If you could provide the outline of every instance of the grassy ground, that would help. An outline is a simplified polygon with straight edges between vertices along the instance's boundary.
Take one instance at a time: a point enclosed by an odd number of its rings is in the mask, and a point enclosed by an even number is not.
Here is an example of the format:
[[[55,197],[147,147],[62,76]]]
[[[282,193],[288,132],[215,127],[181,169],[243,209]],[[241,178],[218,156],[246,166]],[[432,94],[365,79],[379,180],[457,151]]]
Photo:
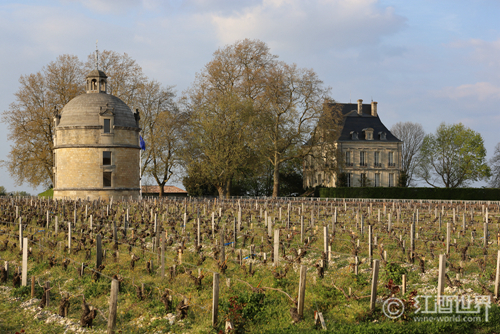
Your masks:
[[[317,269],[323,247],[323,224],[331,225],[332,207],[326,206],[318,211],[318,207],[306,203],[305,210],[315,210],[315,227],[306,226],[305,238],[311,240],[307,246],[300,243],[300,219],[297,211],[292,212],[292,229],[286,230],[284,221],[276,221],[275,228],[281,228],[281,237],[289,262],[284,261],[275,269],[270,262],[272,244],[267,241],[267,231],[257,209],[243,209],[243,222],[236,249],[226,246],[227,268],[223,274],[212,254],[216,241],[207,235],[211,232],[211,208],[206,205],[207,213],[200,204],[204,262],[194,248],[194,217],[198,209],[193,205],[188,207],[188,228],[182,232],[183,202],[169,202],[169,211],[162,205],[130,206],[131,226],[146,246],[151,242],[150,209],[155,208],[160,222],[174,240],[166,253],[167,278],[161,278],[158,271],[158,254],[152,252],[150,245],[143,250],[139,239],[130,251],[127,244],[132,239],[130,230],[125,240],[120,237],[117,251],[113,247],[111,227],[114,219],[122,227],[126,206],[115,204],[108,217],[102,207],[94,208],[94,239],[99,224],[104,238],[103,249],[107,250],[101,277],[97,280],[88,268],[81,278],[76,271],[82,262],[94,269],[96,245],[90,245],[89,222],[84,219],[84,206],[78,208],[78,224],[72,231],[73,238],[71,255],[64,247],[68,241],[63,221],[72,221],[74,203],[66,203],[66,217],[62,217],[61,204],[57,210],[60,218],[59,233],[55,235],[52,221],[48,230],[35,224],[45,225],[45,210],[25,203],[22,215],[31,216],[25,234],[31,241],[32,253],[28,262],[28,277],[34,276],[41,282],[50,281],[52,286],[50,311],[57,314],[61,291],[72,295],[69,317],[78,322],[81,312],[82,297],[107,316],[110,290],[110,278],[116,274],[123,279],[118,301],[117,332],[128,333],[216,333],[223,329],[226,319],[231,320],[239,332],[258,333],[296,333],[315,332],[314,313],[322,311],[329,333],[500,333],[498,308],[490,309],[490,322],[459,323],[442,321],[418,323],[410,310],[405,320],[392,321],[383,315],[378,304],[375,312],[370,312],[369,297],[372,277],[367,247],[368,242],[367,225],[371,223],[378,240],[373,252],[375,258],[381,259],[380,250],[388,251],[388,264],[382,261],[379,277],[379,295],[388,297],[391,293],[385,286],[391,278],[399,285],[402,273],[408,276],[408,291],[416,290],[423,295],[437,286],[437,255],[445,252],[445,244],[438,238],[445,235],[445,222],[440,230],[432,214],[422,211],[417,226],[416,259],[414,263],[407,258],[409,223],[413,210],[404,210],[399,224],[393,217],[393,233],[387,233],[386,224],[377,222],[375,208],[369,214],[365,203],[361,210],[366,214],[364,234],[356,224],[354,205],[339,217],[335,236],[328,241],[334,255],[322,279]],[[477,214],[468,231],[477,230],[477,236],[466,252],[465,261],[460,251],[472,239],[460,234],[460,224],[456,224],[451,240],[458,239],[447,261],[455,266],[447,271],[453,279],[462,265],[461,294],[478,295],[485,293],[479,283],[491,288],[496,259],[497,245],[491,245],[485,250],[479,237],[482,233],[481,217]],[[0,299],[0,333],[15,333],[23,328],[29,333],[57,333],[65,330],[33,320],[33,315],[19,312],[17,302]],[[11,245],[17,241],[18,225],[8,224],[1,226],[0,244],[9,239],[9,246],[0,252],[0,259],[9,261],[12,268],[21,263],[19,248]],[[291,300],[297,297],[300,264],[307,266],[306,298],[303,321],[293,325],[290,314]],[[220,272],[219,322],[217,328],[211,328],[213,272]],[[247,257],[250,243],[255,245],[257,254],[267,252],[267,264],[259,255],[253,263],[254,274],[249,274],[249,259],[240,265],[238,259],[239,247]],[[186,319],[170,324],[166,317],[168,313],[176,314],[176,308],[183,299],[189,300],[189,309]],[[235,207],[225,206],[221,222],[229,233],[236,213]],[[7,221],[13,207],[0,202],[0,220]],[[13,296],[29,299],[30,288],[19,288],[12,291]],[[167,288],[173,300],[168,309],[159,298]],[[307,254],[298,265],[292,249],[307,249]],[[358,253],[361,262],[358,276],[353,273],[353,253]],[[95,327],[103,332],[106,327],[106,319],[100,315],[94,321]],[[178,258],[177,249],[183,237],[186,245],[181,262]],[[192,276],[198,276],[198,267],[204,276],[201,286],[195,286]],[[132,252],[141,258],[132,270],[130,262]],[[140,298],[136,293],[142,283],[145,288],[145,298]],[[400,235],[407,241],[405,252],[397,241]],[[168,269],[176,264],[176,278],[170,278]],[[64,257],[72,260],[66,270],[61,264]],[[490,223],[491,234],[495,235],[499,225]],[[148,273],[146,262],[152,260],[154,270]],[[278,209],[269,207],[269,215],[278,216]],[[276,278],[275,273],[288,271],[283,278]],[[242,239],[245,232],[249,236],[244,248]],[[12,287],[12,269],[6,286]],[[41,298],[42,289],[37,286],[36,297]],[[421,273],[420,261],[423,257],[425,270]],[[48,260],[53,256],[56,261],[53,267]],[[408,293],[404,297],[398,291],[395,296],[408,299]],[[90,258],[86,258],[85,249],[91,250]],[[489,217],[497,219],[492,208]],[[78,251],[74,248],[80,243],[83,249]],[[233,239],[226,235],[225,243]]]
[[[64,327],[54,324],[45,324],[44,322],[33,319],[33,314],[27,311],[21,311],[20,306],[21,302],[15,302],[2,297],[0,297],[0,333],[5,334],[9,334],[22,333],[23,328],[26,334],[34,333],[45,334],[64,333]]]

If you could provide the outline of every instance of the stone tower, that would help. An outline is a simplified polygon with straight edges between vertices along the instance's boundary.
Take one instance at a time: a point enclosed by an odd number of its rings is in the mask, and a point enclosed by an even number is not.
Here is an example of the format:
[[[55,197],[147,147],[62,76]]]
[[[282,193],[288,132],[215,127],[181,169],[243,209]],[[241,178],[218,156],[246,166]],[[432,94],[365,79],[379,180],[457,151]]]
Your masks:
[[[66,104],[59,114],[55,109],[54,116],[55,129],[54,142],[54,199],[66,198],[71,199],[105,199],[139,198],[140,192],[140,175],[139,114],[135,113],[120,99],[107,93],[107,77],[105,73],[97,69],[97,67],[86,76],[86,93],[76,97]]]

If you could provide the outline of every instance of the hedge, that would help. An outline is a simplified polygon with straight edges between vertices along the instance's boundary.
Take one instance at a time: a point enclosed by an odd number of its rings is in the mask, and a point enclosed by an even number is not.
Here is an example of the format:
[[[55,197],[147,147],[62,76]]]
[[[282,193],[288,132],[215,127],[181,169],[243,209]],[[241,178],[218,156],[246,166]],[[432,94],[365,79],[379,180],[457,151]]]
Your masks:
[[[496,201],[500,200],[500,189],[496,188],[405,188],[391,187],[387,188],[377,187],[340,187],[336,188],[317,188],[315,192],[315,197],[330,198],[375,198],[398,199],[427,199],[450,200],[487,200]]]

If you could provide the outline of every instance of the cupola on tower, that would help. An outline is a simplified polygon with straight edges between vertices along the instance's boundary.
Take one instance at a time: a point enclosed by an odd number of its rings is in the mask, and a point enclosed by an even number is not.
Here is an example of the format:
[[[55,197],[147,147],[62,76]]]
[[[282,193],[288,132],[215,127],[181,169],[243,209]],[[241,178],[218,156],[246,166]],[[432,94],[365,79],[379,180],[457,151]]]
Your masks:
[[[107,199],[138,198],[140,194],[140,175],[139,114],[134,112],[120,99],[107,93],[107,75],[102,71],[98,70],[96,60],[96,68],[89,73],[86,78],[86,93],[78,96],[65,105],[61,112],[54,111],[55,132],[54,139],[54,199],[66,198],[71,199]]]

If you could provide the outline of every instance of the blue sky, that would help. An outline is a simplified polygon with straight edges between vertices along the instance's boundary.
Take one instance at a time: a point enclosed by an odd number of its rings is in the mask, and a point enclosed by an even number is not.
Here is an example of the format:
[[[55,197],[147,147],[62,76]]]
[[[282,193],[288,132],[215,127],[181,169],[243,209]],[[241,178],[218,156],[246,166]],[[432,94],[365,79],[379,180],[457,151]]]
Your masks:
[[[99,39],[99,48],[128,54],[135,59],[149,78],[158,80],[166,86],[174,84],[179,95],[192,83],[196,75],[211,58],[214,50],[244,38],[261,39],[284,61],[315,70],[327,86],[331,86],[331,96],[340,102],[377,100],[380,119],[389,127],[400,121],[420,122],[427,133],[433,132],[441,122],[452,123],[460,122],[482,134],[490,158],[495,146],[499,141],[500,65],[500,2],[483,0],[403,0],[399,1],[381,0],[249,0],[245,1],[223,0],[109,0],[11,1],[3,0],[0,4],[0,33],[2,44],[0,51],[0,110],[7,110],[17,90],[19,76],[36,72],[62,54],[73,54],[84,60],[95,48],[95,41]],[[4,167],[0,169],[0,183],[9,191],[22,189],[34,194],[42,189],[32,189],[27,185],[16,186]],[[6,125],[0,123],[0,160],[6,160],[9,149]]]

